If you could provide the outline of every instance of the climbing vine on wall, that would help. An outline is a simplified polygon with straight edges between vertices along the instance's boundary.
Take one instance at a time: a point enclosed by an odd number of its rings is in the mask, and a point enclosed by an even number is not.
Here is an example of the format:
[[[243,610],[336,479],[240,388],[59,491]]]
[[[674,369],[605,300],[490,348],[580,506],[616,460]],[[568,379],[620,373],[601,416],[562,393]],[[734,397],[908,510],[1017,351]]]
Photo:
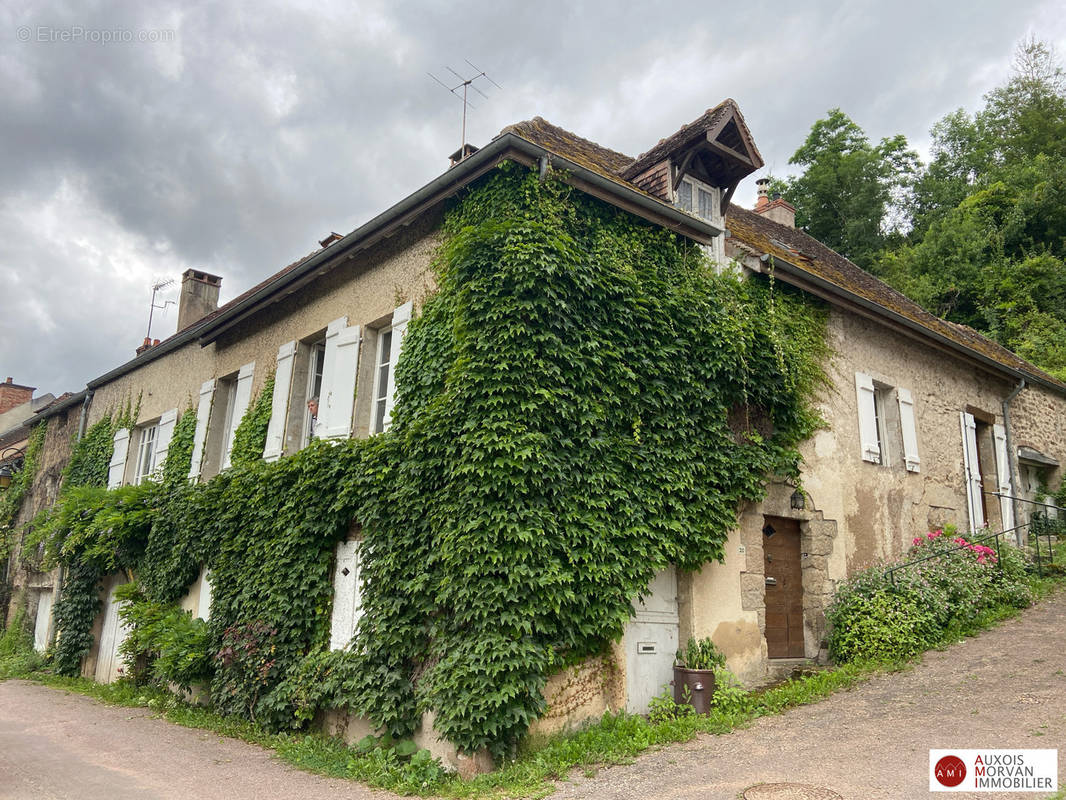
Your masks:
[[[210,626],[216,661],[211,696],[221,709],[282,725],[307,721],[318,702],[347,706],[397,735],[411,732],[427,709],[435,710],[437,731],[468,752],[484,747],[504,753],[544,709],[543,687],[552,669],[599,650],[623,631],[634,598],[668,564],[693,569],[720,558],[742,502],[761,499],[769,475],[799,476],[798,444],[821,423],[811,404],[822,377],[826,313],[815,303],[763,279],[718,275],[691,243],[515,165],[502,165],[466,194],[448,215],[438,267],[438,292],[409,326],[397,372],[397,398],[391,431],[365,440],[319,442],[270,465],[260,459],[270,403],[266,389],[255,407],[255,447],[211,482],[143,495],[153,521],[147,528],[114,523],[108,535],[153,602],[174,602],[206,565],[214,584]],[[356,522],[360,525],[364,615],[351,650],[328,656],[331,552]],[[251,667],[233,655],[238,643],[263,656]],[[96,549],[84,546],[75,560],[104,568]]]
[[[257,398],[251,405],[235,431],[230,463],[240,466],[246,466],[262,459],[266,441],[267,431],[271,415],[274,380],[274,375],[270,374],[267,378]]]
[[[48,422],[43,421],[32,428],[21,465],[12,477],[10,486],[0,496],[0,559],[7,557],[15,545],[14,536],[15,532],[13,526],[23,501],[37,474],[40,464],[40,456],[47,430]]]

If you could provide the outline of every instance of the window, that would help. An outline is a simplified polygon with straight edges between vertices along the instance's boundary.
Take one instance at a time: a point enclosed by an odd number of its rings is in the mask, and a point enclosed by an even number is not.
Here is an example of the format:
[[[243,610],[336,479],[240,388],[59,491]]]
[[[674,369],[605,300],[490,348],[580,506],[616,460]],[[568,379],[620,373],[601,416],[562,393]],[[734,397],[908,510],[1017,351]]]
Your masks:
[[[108,482],[108,489],[117,488],[125,483],[128,457],[132,456],[134,462],[132,480],[133,484],[140,484],[146,479],[158,477],[166,458],[178,415],[177,409],[171,409],[166,412],[155,422],[141,426],[133,430],[135,444],[131,455],[131,430],[123,429],[115,433],[113,455],[109,465]]]
[[[721,199],[720,190],[689,176],[684,176],[677,187],[675,205],[687,212],[699,217],[716,226],[722,227],[724,223],[721,214]],[[723,236],[717,236],[711,245],[705,245],[704,249],[709,258],[718,265],[725,264],[725,256]]]
[[[379,332],[378,340],[377,357],[375,363],[375,381],[373,395],[373,413],[371,429],[372,434],[383,432],[387,427],[385,422],[391,376],[390,371],[393,330],[388,328]]]
[[[231,456],[236,430],[249,406],[251,398],[252,384],[255,363],[253,362],[241,367],[236,376],[219,382],[225,386],[225,412],[222,418],[224,422],[223,428],[225,434],[221,468],[226,470],[231,464]]]
[[[909,472],[920,472],[920,466],[913,398],[909,390],[901,387],[894,388],[863,373],[855,373],[862,460],[884,466],[904,465]]]
[[[317,435],[314,428],[321,419],[321,410],[323,378],[325,362],[325,338],[312,344],[310,348],[308,363],[308,379],[307,394],[308,402],[303,405],[303,431],[301,439],[301,447],[306,446],[314,435]],[[309,405],[312,400],[319,408],[318,414],[312,415]]]
[[[154,470],[155,443],[157,427],[154,425],[140,429],[139,438],[137,464],[134,484],[139,484],[152,475]]]
[[[676,205],[683,210],[714,224],[720,224],[720,203],[719,190],[690,177],[685,176],[678,185]]]

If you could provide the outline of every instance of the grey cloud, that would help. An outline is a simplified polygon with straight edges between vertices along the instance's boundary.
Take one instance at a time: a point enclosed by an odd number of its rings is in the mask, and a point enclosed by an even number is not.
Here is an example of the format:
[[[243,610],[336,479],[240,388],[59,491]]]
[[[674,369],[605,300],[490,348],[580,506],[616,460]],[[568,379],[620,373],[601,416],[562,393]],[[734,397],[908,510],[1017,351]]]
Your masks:
[[[195,266],[223,274],[225,300],[304,253],[329,230],[348,231],[440,173],[459,142],[459,103],[425,75],[446,76],[445,64],[464,70],[467,57],[501,83],[470,115],[468,141],[483,143],[510,122],[538,115],[634,156],[728,95],[738,100],[769,165],[780,174],[813,121],[835,105],[852,115],[875,138],[900,132],[920,141],[933,121],[959,105],[971,105],[1005,75],[1013,45],[1038,20],[1056,19],[1050,4],[1027,0],[1009,4],[871,3],[672,3],[317,3],[313,6],[104,2],[80,5],[44,1],[0,8],[0,79],[6,87],[0,102],[0,372],[53,392],[74,389],[130,356],[143,333],[151,278]],[[14,41],[18,26],[71,27],[175,31],[173,42],[109,44]],[[172,315],[153,331],[158,337],[173,331]],[[77,189],[61,203],[55,199],[64,185]],[[45,224],[49,208],[66,218]],[[750,203],[750,188],[742,188],[737,200]]]

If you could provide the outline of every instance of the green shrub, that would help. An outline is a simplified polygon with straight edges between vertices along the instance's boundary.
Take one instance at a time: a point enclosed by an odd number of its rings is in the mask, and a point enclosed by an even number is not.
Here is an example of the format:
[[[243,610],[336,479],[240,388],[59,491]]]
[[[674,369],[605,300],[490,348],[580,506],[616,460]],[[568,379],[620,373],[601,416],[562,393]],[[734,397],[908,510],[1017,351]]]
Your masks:
[[[120,651],[130,664],[142,664],[147,678],[165,687],[171,683],[185,690],[210,680],[213,673],[210,652],[210,633],[207,623],[175,605],[155,603],[147,600],[137,583],[133,582],[119,587],[115,597],[124,602],[119,614],[130,629]]]
[[[886,570],[900,564],[880,564],[861,572],[839,586],[827,613],[829,653],[839,664],[858,659],[891,660],[910,658],[943,640],[948,630],[966,630],[987,610],[1000,605],[1027,607],[1034,598],[1026,580],[1030,567],[1024,552],[1003,541],[996,547],[971,541],[956,534],[954,527],[948,526],[914,539],[906,559],[914,559],[937,554],[936,558],[918,562],[887,577]]]
[[[926,602],[916,583],[899,579],[894,586],[884,576],[884,566],[877,566],[860,573],[840,587],[826,615],[829,631],[829,650],[831,657],[840,664],[859,659],[890,660],[913,657],[940,639],[941,627],[933,603]]]
[[[17,609],[10,623],[0,636],[0,680],[30,674],[44,664],[44,658],[34,650],[33,637],[28,627],[26,611],[24,606]]]

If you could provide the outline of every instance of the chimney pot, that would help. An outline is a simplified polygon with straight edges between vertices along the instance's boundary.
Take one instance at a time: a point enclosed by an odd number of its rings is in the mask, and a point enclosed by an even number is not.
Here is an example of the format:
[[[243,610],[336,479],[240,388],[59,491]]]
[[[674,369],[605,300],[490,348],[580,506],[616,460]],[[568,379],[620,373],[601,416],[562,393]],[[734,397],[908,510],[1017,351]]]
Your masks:
[[[764,177],[756,180],[757,192],[757,201],[755,211],[760,212],[769,205],[769,186],[770,180]]]
[[[178,306],[178,317],[177,330],[180,332],[217,309],[222,278],[199,270],[189,269],[183,273]]]

